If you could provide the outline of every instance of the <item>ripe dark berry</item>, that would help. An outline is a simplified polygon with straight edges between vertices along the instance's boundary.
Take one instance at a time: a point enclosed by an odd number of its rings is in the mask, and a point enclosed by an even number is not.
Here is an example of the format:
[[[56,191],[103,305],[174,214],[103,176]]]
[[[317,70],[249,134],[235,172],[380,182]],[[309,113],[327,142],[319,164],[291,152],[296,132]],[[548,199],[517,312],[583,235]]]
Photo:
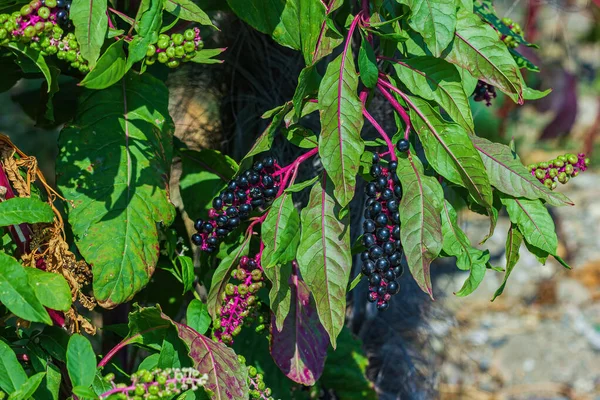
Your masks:
[[[394,223],[398,224],[400,223],[400,219],[399,212],[395,212],[391,214],[391,219]]]
[[[256,199],[254,199],[251,201],[251,205],[255,208],[257,208],[263,206],[265,202],[264,199],[260,198]]]
[[[375,270],[375,263],[371,262],[373,261],[367,260],[369,261],[364,262],[362,266],[362,273],[367,276],[371,276],[371,275]]]
[[[227,216],[232,217],[234,217],[238,215],[238,209],[235,207],[228,207],[226,211]]]
[[[204,221],[200,219],[199,219],[195,221],[194,227],[196,231],[200,231],[202,230],[204,225]]]
[[[410,147],[410,143],[405,139],[401,139],[397,144],[397,147],[398,151],[402,152],[406,152],[408,151]]]
[[[380,286],[377,291],[378,296],[383,297],[387,292],[387,287],[385,286]]]
[[[400,239],[400,226],[397,225],[396,224],[392,230],[391,234],[394,239]]]
[[[381,311],[387,310],[389,307],[389,303],[384,301],[382,302],[377,304],[377,309]]]
[[[238,202],[243,203],[247,200],[247,195],[245,192],[239,191],[235,195],[238,201]]]
[[[222,209],[223,205],[223,200],[220,198],[218,197],[214,199],[212,203],[214,208],[217,210],[218,210]]]
[[[68,16],[67,11],[60,9],[57,13],[57,18],[61,20],[65,20],[67,17]]]
[[[369,302],[376,302],[378,300],[378,296],[376,292],[370,292],[368,298]]]
[[[367,196],[372,197],[372,198],[377,196],[378,191],[377,187],[375,183],[371,182],[366,186],[365,191],[367,195]]]
[[[395,196],[401,199],[402,195],[402,189],[401,185],[395,185],[394,188],[394,192]]]
[[[400,288],[399,287],[398,283],[395,281],[390,281],[387,286],[387,292],[392,295],[394,295],[398,293]]]
[[[227,225],[232,229],[240,225],[241,221],[240,218],[236,217],[234,217],[229,219]]]
[[[211,246],[215,246],[217,245],[219,241],[216,237],[212,236],[213,237],[209,237],[206,241],[207,244]]]
[[[248,187],[249,183],[247,178],[245,176],[241,176],[237,178],[237,184],[239,187],[244,189]]]
[[[268,189],[264,189],[263,193],[266,199],[267,198],[273,198],[276,196],[277,192],[278,191],[274,188],[266,188]]]
[[[202,231],[205,233],[211,233],[213,230],[213,225],[210,223],[206,222],[202,227]]]
[[[228,219],[226,216],[222,215],[218,217],[217,216],[216,221],[218,226],[221,227],[225,226],[227,224],[228,220]]]
[[[230,232],[227,229],[223,228],[217,228],[215,232],[216,232],[216,235],[221,237],[225,236]]]
[[[262,182],[265,188],[269,188],[273,187],[274,183],[274,181],[273,177],[269,175],[266,175],[262,177]]]
[[[383,256],[384,252],[382,248],[378,246],[372,246],[369,250],[369,252],[371,259],[375,260]]]
[[[389,256],[393,254],[395,251],[395,247],[394,243],[388,242],[383,245],[383,247],[384,253]]]
[[[257,184],[260,180],[260,176],[258,173],[254,172],[252,172],[248,177],[248,182],[253,185]]]
[[[391,235],[389,229],[385,227],[383,228],[381,228],[377,229],[376,235],[377,239],[383,242],[385,242],[389,240]],[[386,219],[387,221],[387,216]]]
[[[379,190],[383,190],[387,185],[387,178],[386,178],[382,176],[376,179],[376,185]]]
[[[401,253],[397,252],[395,252],[389,256],[388,259],[391,265],[394,266],[399,265],[401,261]]]
[[[398,211],[398,201],[396,200],[389,200],[387,203],[387,207],[390,212],[394,212]]]
[[[380,157],[378,153],[374,153],[372,158],[372,162],[374,163],[378,163],[380,161]]]
[[[235,181],[231,181],[228,185],[229,186],[227,186],[229,190],[234,191],[237,187],[237,183]]]
[[[247,204],[243,204],[239,206],[239,213],[244,213],[246,214],[251,212],[251,206]]]
[[[375,269],[382,272],[388,270],[390,265],[388,260],[385,258],[381,258],[377,260],[375,264]]]
[[[263,163],[261,162],[256,162],[253,167],[253,170],[257,172],[260,172],[264,167]]]
[[[371,276],[369,281],[371,285],[375,285],[373,286],[379,285],[382,279],[380,274],[376,273],[373,273]]]
[[[263,195],[261,188],[255,187],[251,189],[249,193],[251,198],[253,199],[257,199],[262,197]]]
[[[394,273],[393,269],[387,269],[384,274],[384,278],[389,282],[393,281],[396,278]]]
[[[369,206],[370,211],[373,216],[377,216],[382,211],[382,207],[381,203],[377,202],[375,202]]]
[[[384,200],[388,200],[392,199],[393,195],[393,191],[388,188],[387,188],[382,191],[381,198]]]
[[[364,246],[368,248],[376,244],[376,239],[374,235],[369,233],[368,233],[363,236],[363,240],[362,241]]]
[[[397,278],[401,276],[403,273],[403,269],[402,265],[397,265],[399,266],[394,267],[394,273]]]
[[[389,170],[394,172],[394,174],[396,170],[398,165],[397,161],[393,161],[389,163]]]
[[[223,203],[228,204],[228,205],[233,203],[234,199],[234,195],[233,192],[229,191],[227,191],[223,193],[222,196]]]
[[[375,164],[371,166],[370,172],[371,176],[372,176],[375,178],[379,177],[382,173],[382,167],[379,165]]]
[[[191,238],[193,243],[198,246],[200,246],[203,244],[203,240],[201,235],[196,233],[197,234],[193,234]]]
[[[361,259],[364,263],[365,262],[369,260],[369,252],[367,251],[363,251],[361,254]]]
[[[375,222],[372,220],[368,219],[363,222],[363,228],[364,232],[371,233],[375,231],[376,227]]]
[[[382,213],[376,216],[378,217],[375,218],[375,222],[377,226],[383,226],[387,225],[388,219],[386,215]]]
[[[271,168],[274,166],[275,162],[274,158],[269,156],[263,160],[263,164],[265,168]]]

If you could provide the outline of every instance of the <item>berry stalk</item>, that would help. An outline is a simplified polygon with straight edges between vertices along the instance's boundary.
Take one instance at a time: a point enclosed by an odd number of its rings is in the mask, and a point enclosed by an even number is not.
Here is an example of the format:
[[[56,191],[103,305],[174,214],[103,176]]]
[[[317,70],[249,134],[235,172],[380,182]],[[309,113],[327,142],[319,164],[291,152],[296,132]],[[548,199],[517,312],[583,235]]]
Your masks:
[[[406,126],[404,135],[404,139],[408,142],[411,127],[410,120],[405,110],[386,88],[395,92],[405,98],[405,95],[401,91],[390,84],[382,78],[382,73],[380,75],[377,86],[379,90],[398,113],[401,117]]]

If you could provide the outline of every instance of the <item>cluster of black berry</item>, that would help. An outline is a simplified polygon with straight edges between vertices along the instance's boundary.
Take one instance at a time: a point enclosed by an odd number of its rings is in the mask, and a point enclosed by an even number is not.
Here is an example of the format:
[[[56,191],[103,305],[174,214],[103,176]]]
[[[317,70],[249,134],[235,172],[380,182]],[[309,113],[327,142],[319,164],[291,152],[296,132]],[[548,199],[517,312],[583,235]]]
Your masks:
[[[79,69],[83,74],[90,71],[87,63],[80,54],[78,43],[73,33],[65,33],[65,29],[70,29],[69,12],[72,2],[64,0],[33,0],[18,11],[11,14],[0,14],[0,45],[13,41],[27,44],[32,49],[38,51],[44,56],[55,55],[60,59],[69,62],[72,67]]]
[[[275,158],[268,156],[261,162],[256,162],[252,168],[239,175],[235,180],[229,182],[227,188],[214,199],[206,221],[200,219],[195,222],[196,233],[191,237],[192,242],[203,250],[211,253],[215,251],[220,241],[231,231],[237,228],[243,220],[247,220],[254,209],[260,209],[275,198],[279,190],[280,177],[273,175],[279,167]]]
[[[363,244],[368,249],[361,254],[362,263],[362,273],[369,278],[369,302],[377,302],[377,309],[384,310],[388,308],[391,296],[397,294],[399,290],[399,285],[397,281],[403,271],[401,263],[403,249],[400,240],[400,225],[399,204],[402,197],[402,188],[396,173],[397,161],[388,162],[387,168],[381,165],[379,154],[374,154],[370,174],[375,179],[367,184],[366,191],[368,198],[366,202],[365,219],[363,226]],[[398,149],[404,152],[408,150],[409,142],[403,139],[398,144]]]
[[[495,87],[484,82],[479,80],[475,89],[474,94],[474,100],[478,102],[482,101],[486,101],[486,106],[491,106],[492,102],[490,101],[495,98],[496,98],[497,94],[496,95]]]
[[[200,35],[200,30],[196,28],[185,30],[184,34],[175,33],[170,36],[165,34],[161,34],[156,45],[152,44],[148,45],[146,56],[146,64],[151,65],[157,61],[171,68],[175,68],[179,66],[181,62],[188,62],[196,55],[196,51],[200,50],[205,46]]]

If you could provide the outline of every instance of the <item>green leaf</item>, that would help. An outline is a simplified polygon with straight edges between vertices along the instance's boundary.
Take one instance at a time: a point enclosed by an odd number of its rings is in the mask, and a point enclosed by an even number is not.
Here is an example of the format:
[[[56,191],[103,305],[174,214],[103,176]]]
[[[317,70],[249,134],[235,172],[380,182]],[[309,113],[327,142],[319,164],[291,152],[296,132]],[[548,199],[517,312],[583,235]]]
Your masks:
[[[511,224],[508,233],[505,248],[506,265],[504,278],[501,285],[494,294],[492,301],[502,294],[506,286],[507,281],[518,261],[520,248],[523,241],[523,237],[516,224]]]
[[[15,392],[11,393],[8,399],[11,400],[25,400],[30,399],[39,386],[46,374],[46,372],[40,372],[28,378],[26,382],[21,385]]]
[[[303,278],[310,290],[314,294],[318,313],[322,324],[329,334],[332,345],[336,347],[336,338],[344,324],[346,301],[346,287],[349,279],[351,267],[351,254],[349,220],[347,213],[341,220],[336,217],[340,214],[340,207],[335,201],[332,195],[332,183],[324,173],[321,184],[315,185],[311,191],[309,202],[302,212],[302,230],[300,244],[297,253],[297,260]]]
[[[24,268],[17,260],[1,251],[0,253],[0,302],[11,312],[23,319],[34,322],[42,322],[51,325],[52,321],[41,303],[37,298],[34,289],[29,283],[27,273]]]
[[[297,146],[301,148],[308,149],[314,148],[318,146],[318,139],[316,135],[309,129],[299,125],[295,125],[286,130],[286,137],[288,141]]]
[[[439,57],[447,46],[452,42],[457,22],[457,9],[458,5],[455,0],[439,0],[435,1],[423,0],[398,0],[399,3],[408,5],[411,10],[411,15],[408,21],[410,27],[421,34],[427,46],[434,56]]]
[[[77,39],[82,57],[89,62],[90,69],[94,69],[102,48],[108,27],[107,6],[107,0],[73,0],[69,14],[69,18],[72,20],[75,27],[75,35]]]
[[[294,193],[299,192],[308,187],[313,185],[319,180],[319,176],[316,176],[310,179],[290,186],[286,189],[285,190],[286,193]]]
[[[28,379],[24,369],[18,361],[14,352],[8,344],[1,340],[0,341],[0,388],[7,393],[12,393],[22,386]]]
[[[479,152],[488,174],[489,179],[493,186],[505,193],[515,197],[524,197],[530,199],[542,199],[554,206],[573,205],[570,199],[558,192],[554,192],[538,181],[522,163],[516,153],[512,152],[508,146],[501,144],[491,142],[485,139],[473,136],[471,138],[475,147]]]
[[[85,337],[79,334],[73,334],[69,340],[66,356],[66,362],[68,374],[73,386],[91,387],[96,373],[96,365],[95,354],[91,344]]]
[[[34,399],[45,400],[47,399],[52,400],[59,400],[59,393],[62,376],[59,368],[50,362],[46,362],[45,371],[46,375],[40,386],[36,391],[33,396]],[[44,357],[48,357],[45,354]]]
[[[304,68],[303,68],[298,77],[298,83],[292,100],[296,118],[300,118],[302,113],[302,105],[303,101],[306,97],[317,93],[322,78],[315,65],[310,65]]]
[[[182,175],[180,179],[180,192],[186,211],[189,215],[204,215],[212,206],[212,199],[217,196],[220,192],[234,176],[238,168],[237,163],[229,157],[215,150],[208,149],[204,149],[200,151],[190,150],[185,150],[180,152],[182,163]]]
[[[165,4],[164,6],[166,11],[184,20],[196,22],[202,25],[210,26],[216,28],[208,16],[200,7],[190,0],[165,0]]]
[[[206,305],[197,299],[193,299],[188,306],[186,313],[186,324],[196,331],[201,334],[205,334],[209,327],[211,323],[211,319]]]
[[[439,254],[442,248],[442,232],[440,215],[443,207],[443,190],[435,179],[424,174],[423,167],[419,159],[410,153],[399,157],[398,162],[397,174],[400,180],[403,191],[403,196],[400,203],[401,239],[409,268],[413,277],[421,289],[433,298],[430,274],[430,264]]]
[[[94,400],[99,398],[97,394],[92,389],[88,387],[77,386],[72,389],[74,395],[75,393],[78,397],[78,398],[87,400],[89,399]]]
[[[218,56],[224,52],[227,48],[218,48],[214,49],[204,49],[196,52],[196,55],[189,61],[202,64],[215,64],[222,63],[225,61],[218,59],[213,58]]]
[[[176,261],[179,266],[181,274],[182,284],[183,282],[184,288],[183,293],[192,290],[192,286],[195,280],[194,267],[193,261],[190,257],[186,256],[176,256]]]
[[[42,73],[46,80],[48,88],[47,91],[49,93],[51,89],[52,85],[52,76],[49,68],[44,58],[39,51],[37,51],[32,48],[27,44],[20,42],[13,42],[11,41],[6,44],[7,47],[18,52],[26,57],[33,62]]]
[[[539,68],[528,59],[514,49],[509,49],[509,51],[515,61],[517,65],[520,69],[525,68],[530,71],[535,72],[539,72],[540,70]],[[527,100],[527,97],[525,97],[525,92],[524,94],[524,99]]]
[[[342,207],[346,206],[353,198],[360,161],[360,157],[364,150],[364,143],[361,138],[360,134],[363,124],[362,110],[363,106],[357,94],[358,80],[351,51],[346,51],[338,56],[335,60],[329,63],[318,93],[321,125],[321,133],[319,137],[319,154],[324,168],[330,177],[335,187],[334,191],[335,197]]]
[[[162,24],[162,14],[165,4],[165,0],[149,0],[149,8],[147,2],[144,7],[140,6],[140,10],[145,9],[140,18],[139,13],[136,17],[136,22],[139,17],[139,23],[137,26],[138,35],[134,37],[128,46],[128,53],[126,70],[129,70],[133,64],[145,58],[148,46],[149,44],[157,43],[160,28]]]
[[[30,197],[16,197],[0,202],[0,226],[8,226],[23,223],[51,223],[54,218],[54,213],[50,205],[36,198]]]
[[[252,236],[247,236],[240,246],[233,248],[227,256],[223,258],[213,275],[211,286],[208,296],[207,303],[208,310],[213,319],[217,317],[216,312],[217,308],[220,304],[221,300],[221,296],[228,282],[231,275],[231,271],[236,268],[241,257],[248,254],[250,240]]]
[[[489,261],[490,255],[488,250],[483,251],[473,248],[469,248],[469,254],[463,253],[457,257],[457,264],[458,268],[470,271],[469,275],[462,288],[455,294],[460,297],[463,297],[468,295],[475,291],[483,279],[487,270],[487,265]]]
[[[457,212],[447,200],[444,200],[441,216],[443,241],[442,249],[448,256],[458,256],[464,253],[468,256],[470,255],[469,250],[472,246],[470,241],[462,229],[458,226],[457,219]]]
[[[160,355],[158,352],[147,357],[143,360],[142,361],[138,367],[138,370],[143,370],[141,369],[149,370],[149,371],[157,367]]]
[[[130,74],[118,84],[102,91],[86,91],[81,97],[78,113],[72,125],[63,129],[59,139],[58,184],[63,194],[73,204],[68,209],[68,217],[79,250],[88,263],[92,264],[94,294],[101,306],[110,308],[129,300],[147,284],[156,266],[159,252],[157,222],[169,227],[174,217],[174,208],[168,197],[168,177],[172,155],[172,122],[168,113],[168,92],[164,84],[148,74],[140,75]]]
[[[28,278],[30,286],[34,289],[36,296],[44,306],[54,310],[67,311],[70,309],[72,303],[71,292],[69,285],[63,276],[57,273],[46,272],[35,268],[25,268]]]
[[[299,30],[300,36],[301,48],[306,65],[314,65],[322,58],[332,53],[335,48],[342,43],[343,38],[336,30],[331,28],[328,24],[330,16],[333,11],[341,6],[341,2],[332,0],[327,2],[319,0],[288,0],[288,4],[295,1],[298,5]]]
[[[281,265],[290,262],[295,259],[297,249],[300,238],[300,218],[294,204],[290,193],[284,192],[281,196],[277,197],[273,203],[261,229],[262,240],[264,244],[264,249],[262,255],[261,262],[264,269],[276,268]]]
[[[550,93],[552,92],[552,89],[548,89],[544,91],[539,91],[528,87],[524,87],[523,95],[525,100],[535,100],[540,99],[545,97]]]
[[[291,307],[291,292],[289,282],[290,277],[292,273],[292,264],[288,263],[277,268],[264,269],[265,274],[272,284],[269,294],[270,305],[275,319],[275,325],[278,330],[282,329],[284,321],[288,315]]]
[[[501,201],[506,206],[511,222],[517,225],[526,242],[550,254],[554,255],[557,251],[558,241],[554,223],[547,209],[540,200],[532,200],[520,198],[513,198],[506,196],[502,196]]]
[[[474,125],[469,104],[468,94],[463,89],[459,72],[455,66],[441,59],[430,57],[418,57],[393,63],[398,77],[411,92],[425,99],[434,101],[442,107],[454,121],[460,125],[470,133],[474,133]]]
[[[378,69],[377,62],[374,51],[372,47],[367,40],[363,37],[361,42],[361,46],[359,50],[358,60],[358,64],[360,73],[360,79],[367,87],[372,88],[376,86],[378,78]]]
[[[404,98],[410,108],[411,120],[425,151],[427,159],[437,172],[452,182],[467,188],[471,196],[488,211],[488,215],[493,215],[492,206],[493,200],[492,189],[481,158],[475,149],[467,133],[460,125],[446,122],[441,117],[426,101],[413,97]],[[489,235],[491,235],[495,227],[495,220],[491,219]]]
[[[523,102],[522,89],[522,77],[516,64],[505,44],[500,40],[496,31],[474,14],[460,11],[455,34],[455,38],[451,47],[443,53],[443,57],[448,61],[466,69],[476,78],[494,86],[503,92],[514,101],[520,104]]]
[[[90,89],[104,89],[109,87],[121,80],[128,70],[128,69],[123,48],[124,40],[120,39],[112,44],[99,59],[94,69],[89,72],[81,82],[80,85]]]

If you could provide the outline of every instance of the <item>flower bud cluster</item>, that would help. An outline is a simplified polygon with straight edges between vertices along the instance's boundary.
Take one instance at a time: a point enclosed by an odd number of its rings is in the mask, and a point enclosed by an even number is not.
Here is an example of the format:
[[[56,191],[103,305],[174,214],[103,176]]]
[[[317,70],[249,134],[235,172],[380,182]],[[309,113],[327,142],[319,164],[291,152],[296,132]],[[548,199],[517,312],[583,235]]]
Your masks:
[[[502,23],[510,29],[514,33],[518,35],[522,35],[522,30],[519,24],[515,22],[509,18],[503,18]],[[519,46],[519,43],[513,36],[500,34],[501,40],[510,48],[515,48]]]
[[[0,14],[0,45],[6,44],[10,42],[18,42],[26,44],[34,50],[38,51],[44,56],[55,55],[58,59],[66,61],[74,68],[78,69],[83,73],[89,72],[89,66],[80,54],[79,45],[73,33],[64,33],[70,27],[68,13],[71,3],[64,0],[33,0],[23,6],[20,11],[9,14]]]
[[[567,153],[547,162],[543,162],[528,165],[528,169],[530,170],[532,175],[536,177],[539,181],[547,187],[552,190],[558,186],[557,182],[564,184],[574,177],[588,168],[590,161],[583,153],[577,155],[569,153]]]
[[[119,400],[143,400],[141,399],[154,400],[168,398],[186,391],[190,390],[194,391],[204,387],[208,380],[208,376],[193,368],[168,368],[163,370],[156,368],[152,370],[140,370],[131,375],[131,384],[114,384],[114,373],[107,374],[104,378],[105,382],[112,384],[113,388],[100,396],[100,398],[105,398],[109,397]]]
[[[239,267],[231,272],[231,276],[232,280],[240,282],[238,284],[228,283],[222,295],[222,302],[217,311],[217,318],[213,323],[213,333],[215,338],[225,343],[233,343],[233,337],[239,334],[245,321],[250,322],[256,315],[259,320],[259,324],[257,328],[257,332],[264,330],[268,321],[261,315],[257,315],[259,299],[256,294],[264,285],[264,277],[259,255],[253,258],[245,256],[240,259]]]
[[[160,35],[157,43],[148,45],[146,56],[146,65],[152,65],[157,61],[162,64],[166,64],[170,68],[175,68],[179,66],[181,62],[188,62],[196,55],[196,51],[203,49],[204,45],[198,28],[186,29],[183,34],[179,33],[175,33],[170,36],[165,34]]]
[[[275,176],[274,172],[280,168],[273,157],[267,157],[262,161],[256,162],[253,167],[243,172],[235,179],[229,182],[226,189],[219,194],[213,201],[213,206],[208,213],[208,220],[199,219],[195,223],[196,233],[191,236],[192,242],[204,251],[211,253],[215,251],[220,241],[245,220],[249,218],[253,210],[260,209],[275,198],[279,190],[280,176]]]
[[[492,105],[492,99],[496,98],[497,94],[494,86],[488,84],[480,80],[479,80],[475,89],[474,94],[474,101],[478,102],[485,101],[488,107]]]
[[[273,397],[271,397],[272,392],[270,388],[266,387],[263,374],[259,373],[255,367],[249,364],[248,369],[248,376],[247,380],[249,388],[250,398],[255,399],[269,400],[273,400]],[[246,362],[245,358],[238,354],[238,359],[240,363],[245,364]]]

